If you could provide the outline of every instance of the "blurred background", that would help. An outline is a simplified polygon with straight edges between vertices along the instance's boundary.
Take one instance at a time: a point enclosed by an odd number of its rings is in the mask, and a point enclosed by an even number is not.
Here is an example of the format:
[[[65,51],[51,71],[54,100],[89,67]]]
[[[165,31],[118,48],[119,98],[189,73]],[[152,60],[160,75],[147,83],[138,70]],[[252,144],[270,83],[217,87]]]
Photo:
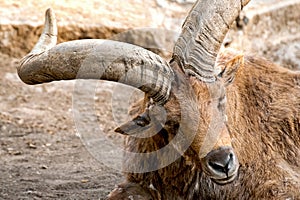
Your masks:
[[[16,67],[20,58],[27,54],[33,47],[42,31],[45,10],[50,7],[54,9],[57,18],[59,35],[58,42],[80,39],[89,39],[93,38],[118,40],[142,46],[168,59],[170,58],[173,46],[180,32],[181,26],[188,12],[196,0],[91,0],[87,1],[61,0],[0,0],[0,180],[0,199],[101,199],[111,191],[117,183],[123,182],[122,173],[105,165],[105,160],[96,160],[92,155],[89,148],[82,143],[73,120],[74,111],[72,105],[73,90],[75,81],[65,81],[33,86],[26,85],[20,81],[16,73]],[[232,26],[224,42],[224,47],[231,47],[252,55],[262,56],[285,67],[295,70],[300,70],[300,0],[252,0]],[[84,96],[80,112],[93,112],[92,116],[87,117],[83,123],[87,125],[86,132],[90,132],[88,124],[97,123],[109,139],[121,146],[123,138],[115,134],[114,130],[119,124],[128,120],[128,105],[134,93],[131,88],[112,83],[99,81],[94,97],[94,110],[86,110]],[[101,151],[102,146],[94,147],[95,151]],[[115,162],[113,156],[109,162]]]
[[[17,0],[3,1],[0,1],[0,52],[12,56],[17,57],[24,56],[33,46],[42,30],[45,10],[50,7],[56,12],[59,29],[59,42],[67,41],[77,39],[100,38],[111,38],[145,46],[154,46],[171,51],[186,15],[195,0],[127,0],[123,1],[115,0],[80,1],[62,0],[58,1],[50,0],[39,1],[29,0]],[[226,45],[258,54],[273,60],[290,68],[300,68],[299,62],[300,14],[300,0],[252,0],[244,9],[240,17],[234,25],[225,41]],[[136,29],[146,29],[159,29],[159,31],[151,30],[133,30]],[[130,33],[123,34],[130,29]]]

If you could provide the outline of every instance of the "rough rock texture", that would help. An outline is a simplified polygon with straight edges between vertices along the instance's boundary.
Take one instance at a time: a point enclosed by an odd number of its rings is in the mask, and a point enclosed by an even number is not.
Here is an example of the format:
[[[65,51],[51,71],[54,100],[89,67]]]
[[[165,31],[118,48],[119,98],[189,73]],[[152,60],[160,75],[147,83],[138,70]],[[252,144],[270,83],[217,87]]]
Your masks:
[[[123,41],[139,45],[169,58],[174,44],[180,32],[181,25],[188,11],[195,0],[184,1],[166,0],[128,0],[124,1],[114,0],[74,1],[70,2],[66,0],[56,1],[51,1],[15,0],[13,1],[4,1],[0,2],[0,52],[16,57],[24,56],[33,46],[37,40],[42,30],[42,26],[44,18],[44,12],[48,7],[52,7],[55,11],[57,15],[59,30],[59,35],[58,42],[80,39],[97,38],[111,38],[115,40]],[[248,6],[246,6],[240,18],[229,33],[226,41],[226,45],[249,52],[253,52],[268,58],[289,68],[296,69],[300,69],[300,0],[252,0]]]
[[[181,23],[192,4],[187,4],[181,5],[175,2],[164,2],[163,5],[160,1],[138,0],[129,0],[121,1],[117,0],[71,1],[66,0],[54,1],[13,0],[15,1],[0,1],[0,52],[16,57],[24,56],[33,46],[37,40],[42,30],[42,26],[44,21],[44,12],[48,7],[52,7],[55,11],[57,16],[59,35],[58,42],[60,42],[77,39],[100,38],[107,38],[129,29],[142,28],[160,28],[179,32]]]
[[[288,68],[300,70],[300,0],[286,0],[282,1],[276,0],[269,0],[267,1],[254,1],[247,5],[234,26],[227,36],[226,42],[231,44],[229,46],[246,51],[249,51],[267,58]]]

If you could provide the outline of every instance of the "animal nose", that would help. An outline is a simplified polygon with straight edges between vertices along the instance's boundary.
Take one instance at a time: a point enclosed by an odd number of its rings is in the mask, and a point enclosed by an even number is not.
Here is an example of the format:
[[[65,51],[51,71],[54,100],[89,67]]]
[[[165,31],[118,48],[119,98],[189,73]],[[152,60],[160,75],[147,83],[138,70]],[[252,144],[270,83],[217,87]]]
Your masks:
[[[230,182],[234,180],[234,179],[237,175],[239,166],[238,160],[232,148],[230,147],[221,147],[215,150],[214,150],[207,154],[205,158],[203,158],[203,167],[205,172],[216,182],[220,184],[225,184]]]
[[[233,160],[234,154],[230,152],[228,153],[223,151],[219,151],[217,152],[216,152],[212,155],[210,155],[210,158],[208,163],[212,169],[216,171],[221,173],[225,173],[228,178],[228,173],[231,168],[233,165]]]

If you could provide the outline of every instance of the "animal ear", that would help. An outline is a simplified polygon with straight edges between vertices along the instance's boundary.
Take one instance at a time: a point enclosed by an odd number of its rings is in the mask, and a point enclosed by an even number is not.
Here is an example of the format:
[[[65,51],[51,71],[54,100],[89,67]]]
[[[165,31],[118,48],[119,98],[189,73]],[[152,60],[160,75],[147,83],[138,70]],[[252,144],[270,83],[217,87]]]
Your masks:
[[[119,127],[115,129],[115,132],[125,135],[132,135],[137,134],[143,130],[144,128],[145,127],[150,124],[150,117],[149,117],[147,112],[145,113],[143,113],[143,114],[136,117],[131,121],[127,122],[123,124]]]
[[[226,63],[222,71],[220,72],[219,77],[221,77],[224,81],[225,85],[227,85],[233,82],[236,74],[239,68],[244,66],[244,55],[240,54],[239,54],[232,59]]]

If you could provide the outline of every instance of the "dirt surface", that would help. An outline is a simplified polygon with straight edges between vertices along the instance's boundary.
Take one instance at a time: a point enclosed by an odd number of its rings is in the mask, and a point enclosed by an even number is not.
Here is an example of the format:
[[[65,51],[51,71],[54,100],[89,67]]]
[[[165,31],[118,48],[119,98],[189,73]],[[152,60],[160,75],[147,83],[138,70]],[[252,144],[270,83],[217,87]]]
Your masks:
[[[87,1],[43,1],[17,0],[13,1],[0,1],[0,34],[12,34],[7,37],[15,40],[0,40],[0,52],[5,52],[18,58],[14,58],[0,53],[0,175],[0,199],[103,199],[115,186],[123,180],[120,165],[120,156],[114,146],[121,146],[123,138],[114,133],[114,128],[128,119],[127,110],[132,90],[102,81],[93,88],[90,81],[79,83],[74,81],[50,83],[45,85],[29,86],[21,82],[16,73],[16,67],[20,57],[32,47],[37,38],[37,33],[41,31],[41,26],[44,10],[50,6],[55,9],[58,16],[58,24],[61,29],[60,41],[78,38],[104,38],[130,27],[163,27],[169,29],[175,28],[174,21],[181,22],[185,7],[179,7],[172,2],[173,6],[166,10],[165,4],[158,5],[154,2],[168,2],[166,1],[131,0],[125,1],[119,1],[103,0],[101,5]],[[99,138],[105,138],[113,143],[110,148],[98,142]],[[288,42],[294,43],[293,47],[299,52],[299,42],[298,37]],[[92,29],[91,23],[106,27],[97,32],[98,29]],[[76,26],[78,33],[73,31],[75,26],[63,24],[67,22],[84,25]],[[110,151],[112,156],[104,158],[101,152]],[[27,46],[18,42],[24,39],[28,41]],[[277,55],[287,55],[284,48]],[[83,116],[84,121],[78,122],[78,116]],[[19,28],[18,22],[24,24],[23,28]],[[143,16],[148,19],[150,14],[151,20],[143,20]],[[289,58],[296,55],[289,53]],[[82,92],[76,89],[83,87]],[[190,4],[186,4],[186,8],[190,8]],[[28,36],[20,39],[20,35]],[[87,96],[86,91],[92,92]],[[163,17],[158,13],[164,13]],[[181,27],[177,25],[177,30]]]
[[[52,83],[41,86],[29,86],[22,83],[17,76],[15,69],[17,61],[0,53],[0,74],[1,78],[0,85],[0,172],[0,199],[102,199],[121,179],[121,172],[112,169],[94,158],[91,155],[76,132],[73,114],[72,102],[73,90],[75,82],[60,82]],[[85,124],[94,123],[101,124],[104,132],[109,136],[114,137],[113,129],[116,125],[113,118],[111,110],[111,97],[113,89],[113,85],[109,84],[104,84],[104,86],[100,87],[95,95],[95,103],[99,109],[97,107],[95,114],[95,120],[87,119]],[[82,109],[86,108],[84,100],[81,102]]]

